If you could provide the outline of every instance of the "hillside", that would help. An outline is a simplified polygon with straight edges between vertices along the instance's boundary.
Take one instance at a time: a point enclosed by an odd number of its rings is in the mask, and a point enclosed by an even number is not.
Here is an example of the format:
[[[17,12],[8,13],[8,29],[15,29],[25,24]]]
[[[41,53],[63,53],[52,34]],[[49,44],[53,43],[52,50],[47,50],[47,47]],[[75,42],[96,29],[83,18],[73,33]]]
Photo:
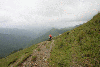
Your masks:
[[[50,64],[50,67],[67,67],[65,66],[70,67],[100,67],[100,13],[96,15],[92,18],[94,19],[92,19],[86,23],[85,23],[82,25],[70,31],[68,31],[62,34],[62,35],[55,38],[55,46],[52,50],[51,55],[49,60]]]
[[[39,34],[37,39],[33,40],[35,41],[30,41],[32,40],[34,36],[33,35],[35,35],[36,38],[37,36],[37,35],[33,34],[32,36],[31,34],[33,33],[29,33],[31,32],[23,29],[16,29],[4,28],[0,28],[0,52],[1,50],[0,54],[0,58],[8,56],[11,52],[13,53],[18,51],[19,50],[30,46],[37,43],[44,41],[48,39],[48,34],[49,36],[50,32],[54,35],[58,35],[58,31],[60,33],[66,32],[65,31],[69,29],[64,28],[66,29],[57,29],[53,28],[53,29],[46,33],[47,29],[43,29],[46,31],[42,31],[44,32]],[[41,34],[43,36],[39,37]],[[47,33],[44,35],[42,34]],[[69,31],[71,29],[70,27]]]
[[[52,41],[44,41],[35,45],[33,45],[25,49],[21,50],[20,51],[10,55],[8,57],[1,59],[0,60],[0,67],[12,67],[10,66],[21,67],[25,66],[28,67],[49,67],[47,66],[52,67],[100,67],[100,13],[96,15],[91,20],[86,23],[82,24],[82,25],[77,27],[72,30],[66,32],[59,36],[55,37],[54,37]]]
[[[1,34],[0,32],[0,58],[3,57],[4,57],[10,54],[11,52],[16,51],[17,51],[22,48],[26,48],[31,40],[31,38],[25,36],[21,36],[15,35],[17,36],[10,34]]]
[[[10,34],[16,36],[24,36],[29,37],[33,39],[37,38],[36,37],[36,33],[33,31],[26,30],[22,29],[12,28],[0,28],[0,33],[3,34]]]
[[[50,30],[48,28],[46,29],[45,29],[44,33],[41,33],[41,34],[37,36],[37,34],[39,31],[37,29],[34,29],[30,31],[28,30],[13,28],[0,28],[0,58],[8,56],[11,52],[13,53],[19,51],[17,50],[23,49],[32,45],[34,45],[32,44],[34,43],[30,44],[30,41],[33,40],[38,37],[42,35],[47,32],[47,29]],[[38,31],[36,32],[35,33],[36,30]]]
[[[3,34],[9,34],[17,36],[24,36],[29,37],[33,39],[34,39],[41,36],[50,30],[52,28],[45,28],[47,29],[43,28],[32,28],[31,30],[29,29],[25,29],[11,28],[0,28],[0,33]]]
[[[70,30],[74,28],[75,27],[71,27],[69,28],[64,28],[60,29],[52,28],[51,30],[47,32],[43,35],[31,41],[30,44],[36,44],[40,42],[48,40],[50,34],[52,34],[53,37],[59,36],[58,35]]]

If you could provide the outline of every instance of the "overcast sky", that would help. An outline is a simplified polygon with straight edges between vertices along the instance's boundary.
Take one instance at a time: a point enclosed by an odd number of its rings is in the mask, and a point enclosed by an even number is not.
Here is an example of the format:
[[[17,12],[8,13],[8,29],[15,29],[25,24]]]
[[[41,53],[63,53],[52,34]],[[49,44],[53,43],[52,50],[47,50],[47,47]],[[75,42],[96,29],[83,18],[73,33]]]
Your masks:
[[[96,14],[97,14],[99,10],[100,12],[100,0],[0,0],[0,27],[11,28],[25,28],[42,27],[56,27],[61,28],[73,26],[83,23],[84,23],[89,20]]]

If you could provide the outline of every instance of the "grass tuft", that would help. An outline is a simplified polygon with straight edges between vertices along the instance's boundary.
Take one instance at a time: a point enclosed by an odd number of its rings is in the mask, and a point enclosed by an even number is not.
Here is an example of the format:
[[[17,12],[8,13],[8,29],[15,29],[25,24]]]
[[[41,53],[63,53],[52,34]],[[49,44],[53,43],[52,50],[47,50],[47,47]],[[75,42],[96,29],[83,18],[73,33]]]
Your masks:
[[[32,61],[36,61],[37,56],[32,56]]]

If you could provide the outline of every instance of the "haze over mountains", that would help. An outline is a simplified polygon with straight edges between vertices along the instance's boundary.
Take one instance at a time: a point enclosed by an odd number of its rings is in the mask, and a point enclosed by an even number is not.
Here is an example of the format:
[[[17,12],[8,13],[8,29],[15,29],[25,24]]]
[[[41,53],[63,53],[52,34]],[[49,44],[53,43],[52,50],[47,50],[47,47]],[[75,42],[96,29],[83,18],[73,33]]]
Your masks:
[[[66,31],[68,30],[68,28],[65,28],[59,29],[53,28],[49,31],[43,35],[36,39],[34,40],[36,41],[40,41],[46,39],[50,33],[54,36],[53,40],[49,41],[44,41],[37,44],[31,46],[25,49],[19,51],[15,53],[12,53],[8,56],[4,58],[0,59],[0,67],[13,67],[13,66],[17,67],[21,67],[26,66],[26,67],[37,66],[42,67],[40,66],[47,67],[65,67],[100,67],[100,62],[99,64],[100,58],[100,13],[99,13],[92,18],[94,19],[92,19],[86,23],[85,23],[80,26],[78,25],[72,28],[69,28],[74,30]],[[62,33],[63,34],[59,36],[56,36],[60,33]],[[6,37],[1,34],[3,37],[8,38],[8,36],[6,36]],[[63,33],[65,31],[68,32]],[[11,38],[13,38],[12,35]],[[10,40],[5,40],[8,41]],[[46,62],[47,64],[44,63]],[[14,38],[13,40],[15,40]]]
[[[51,34],[53,37],[65,32],[74,28],[84,23],[85,23],[91,19],[92,19],[92,17],[100,11],[100,0],[85,0],[87,1],[81,0],[40,0],[42,1],[38,0],[3,0],[1,1],[0,2],[0,57],[4,57],[8,55],[12,52],[15,51],[19,51],[17,50],[22,49],[28,47],[32,45],[48,39],[48,35]],[[71,28],[68,28],[69,27]]]
[[[69,30],[73,29],[73,27],[69,28],[65,28],[59,29],[54,28],[40,29],[36,30],[38,29],[28,30],[23,29],[11,28],[0,28],[0,57],[4,57],[8,55],[12,52],[14,51],[18,51],[19,49],[23,49],[32,45],[43,41],[48,40],[48,35],[51,34],[54,36],[56,36]]]
[[[46,30],[42,30],[42,29],[40,30],[40,29],[37,30],[37,29],[33,29],[33,30],[17,29],[17,28],[0,28],[0,33],[2,33],[2,34],[11,34],[16,36],[26,36],[26,37],[30,37],[30,38],[34,39],[38,37],[41,35],[46,32]],[[43,31],[43,33],[40,34],[40,35],[38,35],[41,32]],[[48,29],[49,30],[49,29]],[[37,36],[38,35],[38,36]]]

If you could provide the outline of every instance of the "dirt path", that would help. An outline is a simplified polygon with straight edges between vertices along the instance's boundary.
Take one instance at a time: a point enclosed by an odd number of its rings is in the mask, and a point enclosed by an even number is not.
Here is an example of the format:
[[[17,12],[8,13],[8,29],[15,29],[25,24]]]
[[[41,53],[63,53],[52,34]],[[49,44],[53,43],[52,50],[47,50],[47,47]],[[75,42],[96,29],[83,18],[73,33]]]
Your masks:
[[[53,39],[50,45],[50,41],[46,41],[38,44],[38,47],[33,51],[33,55],[32,53],[31,56],[28,58],[20,65],[17,67],[50,67],[48,66],[49,62],[48,64],[47,60],[50,56],[50,51],[51,53],[52,46],[54,46],[54,41]],[[31,58],[32,60],[32,56],[37,56],[36,61],[32,61]],[[40,48],[40,51],[36,50],[39,48]],[[49,46],[49,48],[45,47],[48,46]]]

